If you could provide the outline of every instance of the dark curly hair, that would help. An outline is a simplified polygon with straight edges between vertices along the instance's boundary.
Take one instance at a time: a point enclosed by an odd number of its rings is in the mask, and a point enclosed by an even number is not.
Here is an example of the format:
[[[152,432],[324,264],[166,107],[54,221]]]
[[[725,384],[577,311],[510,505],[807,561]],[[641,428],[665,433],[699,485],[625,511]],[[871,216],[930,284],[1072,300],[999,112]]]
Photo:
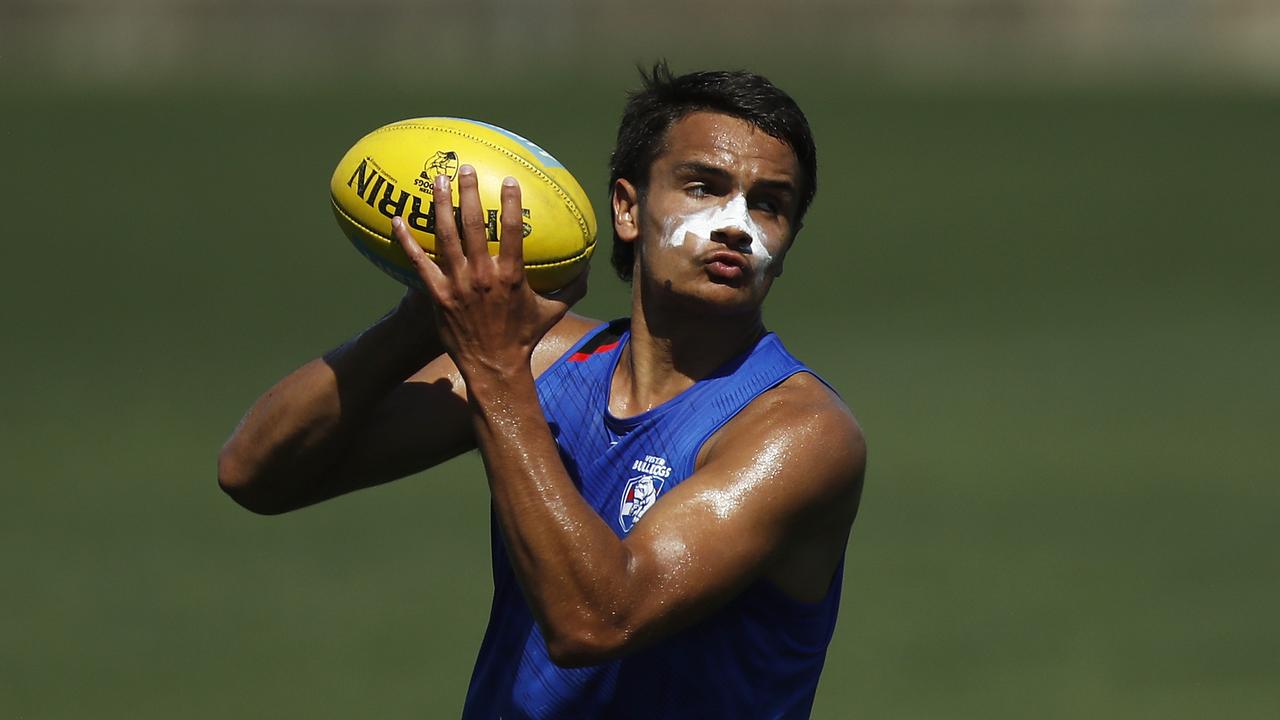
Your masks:
[[[659,61],[650,71],[640,70],[644,87],[629,95],[618,132],[616,146],[610,161],[610,198],[617,179],[624,178],[633,184],[643,197],[648,185],[651,165],[661,152],[667,132],[673,124],[688,114],[699,111],[711,111],[740,118],[790,146],[800,165],[802,186],[795,222],[800,223],[817,190],[816,150],[807,119],[793,99],[762,76],[744,71],[704,71],[675,76],[665,61]],[[615,231],[611,261],[618,275],[625,281],[631,281],[635,257],[633,244],[619,240]]]

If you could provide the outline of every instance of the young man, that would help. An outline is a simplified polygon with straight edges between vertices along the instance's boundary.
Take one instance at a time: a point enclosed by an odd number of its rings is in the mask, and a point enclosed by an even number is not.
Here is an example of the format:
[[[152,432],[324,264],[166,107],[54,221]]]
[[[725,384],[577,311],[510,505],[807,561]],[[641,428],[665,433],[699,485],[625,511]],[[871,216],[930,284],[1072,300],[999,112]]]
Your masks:
[[[585,284],[542,298],[528,289],[521,265],[520,195],[513,179],[503,181],[500,253],[489,257],[473,169],[458,172],[460,226],[454,225],[447,177],[436,180],[438,266],[427,258],[399,222],[395,231],[430,293],[408,293],[397,308],[363,334],[283,379],[253,405],[219,456],[220,483],[238,502],[259,513],[282,512],[415,472],[469,449],[480,449],[492,492],[494,603],[463,713],[466,718],[807,718],[836,618],[844,552],[861,493],[865,448],[859,426],[836,394],[792,356],[762,324],[761,305],[782,267],[816,187],[816,155],[804,115],[789,97],[758,75],[710,72],[674,77],[660,65],[626,107],[613,160],[611,186],[615,269],[632,283],[632,318],[607,325],[566,312]]]

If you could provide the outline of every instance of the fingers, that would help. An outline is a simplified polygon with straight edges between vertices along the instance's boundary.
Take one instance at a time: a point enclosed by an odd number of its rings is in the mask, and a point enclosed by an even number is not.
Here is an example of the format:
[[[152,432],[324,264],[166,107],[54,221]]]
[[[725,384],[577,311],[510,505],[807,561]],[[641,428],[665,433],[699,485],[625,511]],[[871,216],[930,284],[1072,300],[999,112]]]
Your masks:
[[[398,216],[392,219],[392,228],[393,236],[408,257],[412,265],[432,296],[438,298],[445,279],[441,270],[414,239],[403,219]]]
[[[499,258],[511,267],[523,268],[523,217],[521,203],[521,191],[517,181],[512,177],[508,177],[503,180],[501,191],[501,225]]]
[[[453,211],[450,182],[447,176],[441,175],[436,178],[433,190],[433,207],[435,246],[437,261],[446,272],[451,272],[465,267],[465,258],[461,249]]]
[[[485,223],[479,197],[477,175],[472,165],[462,165],[459,169],[458,181],[460,214],[462,226],[462,248],[468,262],[473,268],[477,268],[481,262],[488,260],[488,253]]]

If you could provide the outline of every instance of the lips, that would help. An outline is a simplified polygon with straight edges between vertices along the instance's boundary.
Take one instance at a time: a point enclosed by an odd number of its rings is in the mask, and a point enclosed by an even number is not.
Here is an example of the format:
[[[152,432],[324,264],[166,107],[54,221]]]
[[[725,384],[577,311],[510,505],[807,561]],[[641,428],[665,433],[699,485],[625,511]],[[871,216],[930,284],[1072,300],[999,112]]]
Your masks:
[[[708,273],[715,279],[728,280],[737,280],[743,277],[749,269],[749,265],[745,257],[738,253],[723,250],[712,253],[703,260]]]

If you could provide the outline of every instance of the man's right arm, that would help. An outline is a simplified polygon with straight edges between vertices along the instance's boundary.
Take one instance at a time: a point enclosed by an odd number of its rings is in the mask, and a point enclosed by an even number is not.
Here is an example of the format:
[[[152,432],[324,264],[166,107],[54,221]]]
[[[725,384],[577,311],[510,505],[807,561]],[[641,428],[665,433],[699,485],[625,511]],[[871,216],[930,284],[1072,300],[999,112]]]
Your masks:
[[[352,491],[397,479],[444,461],[475,446],[461,377],[439,343],[429,299],[410,292],[391,313],[350,341],[288,375],[256,400],[221,450],[218,460],[219,485],[239,504],[260,514],[280,514]]]

